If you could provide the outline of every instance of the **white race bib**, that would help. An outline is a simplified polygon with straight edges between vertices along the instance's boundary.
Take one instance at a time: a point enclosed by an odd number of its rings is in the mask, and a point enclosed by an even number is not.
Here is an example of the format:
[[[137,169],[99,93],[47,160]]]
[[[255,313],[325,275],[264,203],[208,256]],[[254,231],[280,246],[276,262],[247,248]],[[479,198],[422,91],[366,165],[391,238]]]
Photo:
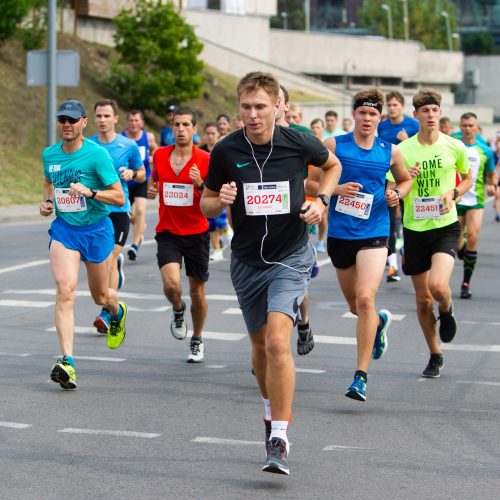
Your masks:
[[[172,206],[192,206],[193,204],[194,185],[192,184],[163,183],[163,200],[165,205]]]
[[[246,214],[250,216],[273,215],[287,214],[290,213],[290,192],[289,181],[281,181],[277,182],[243,183]]]
[[[144,161],[146,158],[146,146],[141,145],[140,147],[139,145],[139,150],[141,158]]]
[[[440,197],[415,197],[413,201],[413,216],[415,220],[430,219],[438,219],[442,217],[440,213],[440,208],[442,204]]]
[[[363,219],[368,219],[370,215],[374,196],[371,194],[359,192],[353,197],[352,197],[338,195],[335,211]]]
[[[69,196],[69,188],[55,188],[55,199],[57,207],[60,212],[81,212],[87,210],[87,206],[86,199],[83,195],[77,196]]]

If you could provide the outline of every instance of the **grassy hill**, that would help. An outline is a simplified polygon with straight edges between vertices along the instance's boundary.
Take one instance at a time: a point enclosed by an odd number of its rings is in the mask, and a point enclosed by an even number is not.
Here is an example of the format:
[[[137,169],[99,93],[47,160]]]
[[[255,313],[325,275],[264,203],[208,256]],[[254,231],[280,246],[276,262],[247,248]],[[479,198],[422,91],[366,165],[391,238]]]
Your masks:
[[[36,202],[40,201],[42,176],[41,154],[46,144],[46,120],[47,92],[45,87],[26,87],[26,55],[19,42],[10,41],[0,47],[0,206]],[[89,136],[97,132],[93,122],[91,113],[93,105],[97,100],[108,97],[99,83],[99,76],[106,72],[113,50],[109,48],[89,43],[75,37],[65,35],[58,37],[58,50],[79,50],[81,63],[80,74],[80,86],[76,88],[58,87],[57,103],[72,98],[80,100],[85,106],[90,119],[86,134]],[[198,112],[200,128],[207,122],[215,119],[218,114],[225,113],[233,116],[237,111],[237,102],[235,93],[237,78],[207,67],[204,73],[206,78],[202,97],[183,103]],[[164,125],[164,118],[151,114],[146,114],[147,128],[158,136],[160,130]],[[295,100],[309,100],[312,98],[299,91],[289,92]],[[125,128],[126,110],[120,108],[120,119],[117,130]]]

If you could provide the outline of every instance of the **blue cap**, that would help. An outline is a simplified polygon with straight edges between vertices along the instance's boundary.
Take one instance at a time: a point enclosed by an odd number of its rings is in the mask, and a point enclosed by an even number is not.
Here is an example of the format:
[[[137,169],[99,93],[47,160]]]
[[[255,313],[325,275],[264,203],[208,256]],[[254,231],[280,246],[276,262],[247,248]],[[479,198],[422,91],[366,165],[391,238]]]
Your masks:
[[[59,106],[56,117],[63,116],[67,116],[74,119],[78,119],[82,117],[87,117],[83,105],[79,101],[75,100],[66,100]]]

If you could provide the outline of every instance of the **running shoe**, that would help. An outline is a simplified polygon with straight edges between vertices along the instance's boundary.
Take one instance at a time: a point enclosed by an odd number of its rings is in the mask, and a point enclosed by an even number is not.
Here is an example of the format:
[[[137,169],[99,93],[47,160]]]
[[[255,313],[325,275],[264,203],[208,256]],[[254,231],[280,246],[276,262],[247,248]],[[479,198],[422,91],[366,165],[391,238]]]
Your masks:
[[[93,325],[97,330],[97,332],[103,334],[107,334],[109,329],[111,318],[111,314],[109,310],[103,307],[98,317],[94,321]]]
[[[496,214],[495,219],[496,222],[500,222],[500,214]]]
[[[392,317],[391,313],[387,310],[383,309],[378,313],[380,320],[379,325],[377,329],[372,355],[372,359],[380,359],[386,351],[388,346],[388,342],[387,331],[390,326],[392,321]]]
[[[456,334],[457,328],[457,323],[455,318],[453,314],[453,303],[451,303],[450,308],[448,312],[439,312],[439,318],[440,322],[439,329],[439,334],[442,341],[443,342],[447,343],[452,341]]]
[[[325,253],[326,251],[326,245],[324,240],[318,240],[315,245],[315,247],[318,252]]]
[[[126,334],[126,330],[125,326],[127,314],[127,305],[123,302],[119,302],[119,307],[121,307],[123,312],[121,320],[116,320],[111,317],[110,326],[107,336],[107,344],[108,348],[113,349],[117,349],[121,345],[125,338]]]
[[[135,261],[138,257],[139,250],[141,246],[144,241],[144,236],[142,236],[138,245],[134,244],[136,243],[131,244],[128,253],[129,260]]]
[[[285,440],[278,438],[271,438],[269,444],[267,451],[267,459],[262,470],[266,472],[289,475],[290,472],[287,457],[288,453],[287,452]]]
[[[215,262],[224,260],[223,250],[221,249],[214,249],[210,255],[209,260]]]
[[[320,268],[319,267],[317,264],[316,260],[311,269],[311,277],[312,279],[316,277],[319,273]]]
[[[314,346],[314,340],[311,328],[309,326],[306,330],[302,330],[298,324],[298,326],[297,354],[301,356],[306,355],[313,350]]]
[[[65,390],[72,390],[77,387],[76,380],[76,373],[74,367],[69,363],[63,359],[58,359],[55,365],[53,365],[52,370],[50,376],[51,380],[55,382],[60,384],[61,388]]]
[[[124,266],[124,258],[123,254],[120,253],[117,258],[118,278],[118,289],[121,289],[124,285],[125,281]]]
[[[401,279],[398,269],[395,268],[390,266],[386,276],[386,282],[399,282]]]
[[[423,377],[430,378],[436,378],[440,377],[440,372],[444,365],[443,355],[439,353],[437,354],[431,354],[430,359],[427,365],[422,374]]]
[[[178,340],[182,340],[186,338],[188,330],[184,317],[184,313],[186,309],[186,305],[182,300],[182,310],[180,311],[173,310],[173,316],[170,327],[172,336]]]
[[[472,297],[472,293],[471,293],[469,284],[464,282],[463,282],[461,286],[461,291],[460,298],[465,299],[469,299]]]
[[[190,351],[187,361],[189,363],[199,363],[203,362],[204,358],[204,343],[200,340],[191,340],[189,349]]]
[[[306,226],[308,227],[309,234],[313,235],[317,235],[318,231],[318,229],[317,225],[310,225]]]
[[[457,250],[457,258],[462,261],[465,253],[466,248],[465,243],[461,248]]]
[[[271,420],[268,420],[264,418],[263,420],[265,425],[265,439],[266,457],[268,453],[270,448],[270,437],[272,428],[272,424]]]
[[[361,375],[355,375],[353,382],[349,387],[345,394],[346,397],[357,400],[362,401],[366,401],[366,382],[365,378]]]

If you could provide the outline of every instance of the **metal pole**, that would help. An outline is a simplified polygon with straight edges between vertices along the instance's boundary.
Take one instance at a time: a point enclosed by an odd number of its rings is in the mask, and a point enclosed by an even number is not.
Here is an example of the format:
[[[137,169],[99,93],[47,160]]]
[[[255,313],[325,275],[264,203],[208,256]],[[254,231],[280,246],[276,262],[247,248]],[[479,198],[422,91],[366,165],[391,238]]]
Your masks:
[[[48,88],[47,111],[47,145],[50,146],[56,142],[56,127],[55,123],[56,115],[57,83],[57,38],[56,29],[57,11],[56,0],[48,0]]]
[[[404,34],[404,38],[407,42],[409,39],[409,27],[408,6],[408,0],[401,0],[403,3],[403,14]]]
[[[306,32],[310,32],[310,4],[309,0],[304,0],[305,23],[305,30]]]
[[[449,51],[453,51],[453,45],[451,31],[451,25],[449,16],[448,12],[444,11],[441,11],[440,15],[445,18],[446,25],[447,39],[448,49]]]
[[[387,4],[383,4],[382,3],[381,8],[387,12],[388,28],[388,37],[389,39],[393,39],[393,28],[392,15],[392,11],[391,7]]]

